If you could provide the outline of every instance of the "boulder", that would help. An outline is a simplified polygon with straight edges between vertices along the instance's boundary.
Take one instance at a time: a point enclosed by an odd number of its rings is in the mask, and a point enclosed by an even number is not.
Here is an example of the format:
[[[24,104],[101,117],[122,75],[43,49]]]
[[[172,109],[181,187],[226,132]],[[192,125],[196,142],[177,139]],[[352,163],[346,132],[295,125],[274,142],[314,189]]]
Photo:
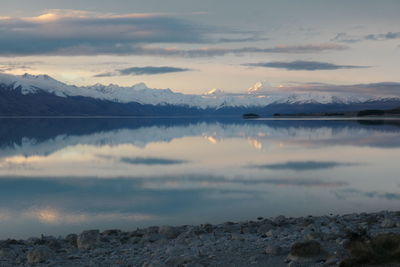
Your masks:
[[[286,224],[287,220],[285,216],[281,215],[277,217],[272,221],[279,226],[281,226],[285,224]]]
[[[383,228],[391,228],[396,227],[396,222],[389,218],[386,218],[382,221],[381,226]]]
[[[158,231],[159,234],[164,236],[169,239],[173,239],[179,236],[180,232],[175,227],[169,226],[161,226]]]
[[[78,236],[75,234],[70,234],[66,236],[65,239],[66,242],[75,247],[77,247],[77,242]]]
[[[80,249],[93,249],[98,245],[100,238],[99,230],[87,230],[89,231],[85,231],[80,234],[77,239],[77,247]]]
[[[191,263],[194,263],[195,260],[196,259],[189,256],[175,256],[167,258],[166,262],[165,262],[167,266],[176,267],[185,266]]]
[[[321,247],[320,243],[314,240],[308,240],[310,241],[301,242],[297,242],[292,245],[290,253],[288,256],[288,259],[295,262],[315,262],[323,259],[326,257],[326,253]]]
[[[258,227],[257,232],[262,235],[267,233],[269,231],[273,229],[275,227],[272,224],[267,222],[268,223],[265,223]]]
[[[271,245],[266,248],[265,252],[267,255],[276,256],[281,255],[283,251],[282,247],[278,246]]]
[[[28,264],[35,264],[45,262],[50,259],[53,255],[53,252],[48,247],[44,246],[41,246],[34,248],[27,253],[27,260]]]
[[[7,259],[15,259],[17,256],[17,252],[10,248],[1,248],[0,251],[0,260]]]

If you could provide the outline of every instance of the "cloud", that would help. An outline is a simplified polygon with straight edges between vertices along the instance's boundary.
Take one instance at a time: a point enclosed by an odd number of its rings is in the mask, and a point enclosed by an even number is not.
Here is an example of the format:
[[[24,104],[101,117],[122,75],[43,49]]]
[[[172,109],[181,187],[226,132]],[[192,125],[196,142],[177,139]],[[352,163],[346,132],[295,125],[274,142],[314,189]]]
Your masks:
[[[340,65],[332,64],[332,63],[313,61],[305,61],[297,60],[299,61],[283,62],[278,61],[272,62],[260,63],[256,63],[244,64],[247,66],[263,67],[274,68],[284,69],[291,70],[305,70],[309,71],[324,70],[350,69],[363,68],[369,68],[366,66]]]
[[[162,158],[154,158],[148,157],[150,158],[135,157],[137,158],[122,157],[120,160],[120,162],[128,164],[132,164],[151,165],[171,165],[187,163],[187,161],[183,160],[170,159]]]
[[[309,44],[305,45],[277,46],[268,48],[248,47],[237,48],[217,47],[207,47],[195,49],[166,48],[153,46],[137,46],[130,52],[135,54],[157,56],[168,57],[172,56],[179,57],[209,57],[224,56],[228,54],[240,55],[254,53],[276,53],[293,54],[316,53],[327,51],[340,51],[348,48],[347,46],[332,44]]]
[[[238,48],[218,47],[209,47],[185,50],[174,47],[166,47],[167,44],[209,44],[266,40],[261,34],[248,31],[236,31],[225,28],[195,24],[190,21],[164,14],[124,14],[120,15],[102,14],[71,10],[67,11],[54,10],[40,16],[27,18],[5,18],[0,20],[0,56],[58,55],[72,56],[79,55],[145,55],[164,56],[197,57],[222,56],[230,53],[234,54],[253,53],[313,53],[331,50],[340,50],[348,48],[337,44],[318,44],[291,46],[279,46],[267,48],[247,47]],[[219,37],[226,34],[230,37]]]
[[[338,42],[349,43],[353,43],[361,41],[361,37],[357,36],[353,36],[346,34],[348,33],[340,32],[335,37],[331,39],[331,41]]]
[[[348,43],[352,43],[364,41],[366,40],[379,41],[389,40],[400,39],[400,32],[391,32],[375,34],[369,34],[361,36],[357,36],[346,34],[348,33],[340,32],[342,33],[338,33],[335,37],[330,40],[334,41]]]
[[[295,161],[291,162],[279,163],[274,164],[254,165],[248,166],[251,167],[263,169],[280,170],[284,170],[305,171],[314,170],[329,169],[342,166],[350,166],[354,165],[350,163],[332,162],[312,161],[311,161]]]
[[[161,188],[166,189],[168,188],[167,184],[173,185],[173,188],[186,187],[197,188],[206,187],[213,188],[231,185],[236,185],[242,187],[243,185],[250,186],[266,185],[281,186],[289,186],[312,187],[339,187],[348,185],[348,183],[341,181],[326,181],[322,179],[302,178],[303,177],[291,178],[270,178],[254,179],[246,177],[233,177],[218,176],[196,175],[185,175],[177,177],[168,176],[160,177],[152,177],[147,185],[154,188]]]
[[[160,74],[173,73],[191,71],[191,69],[186,68],[182,68],[163,66],[159,67],[151,66],[148,66],[144,67],[134,67],[117,70],[116,72],[103,73],[95,75],[95,77],[103,77],[118,76],[139,75],[153,75]]]
[[[42,62],[36,61],[27,61],[25,62],[0,62],[0,72],[7,72],[15,70],[31,70],[32,68],[31,66]]]
[[[384,40],[399,39],[400,37],[400,32],[386,32],[388,33],[380,34],[370,34],[365,36],[365,39],[370,40]]]
[[[269,40],[269,38],[262,37],[258,36],[254,35],[256,36],[247,37],[235,38],[221,38],[217,39],[217,42],[223,43],[227,43],[244,42],[255,42]]]
[[[139,14],[107,15],[76,11],[55,11],[37,17],[27,18],[9,18],[0,20],[0,33],[2,37],[0,41],[0,50],[2,55],[60,54],[113,53],[120,54],[132,52],[135,44],[158,43],[203,43],[208,41],[208,32],[216,31],[211,27],[196,25],[188,21],[161,14]]]

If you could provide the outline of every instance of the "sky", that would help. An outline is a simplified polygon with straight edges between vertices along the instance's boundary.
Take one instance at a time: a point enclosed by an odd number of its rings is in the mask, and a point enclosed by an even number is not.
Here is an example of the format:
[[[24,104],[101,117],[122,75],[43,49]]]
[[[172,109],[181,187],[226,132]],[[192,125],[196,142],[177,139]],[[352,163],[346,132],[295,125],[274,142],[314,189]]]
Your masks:
[[[68,0],[0,0],[0,72],[15,74],[47,74],[65,83],[78,85],[105,84],[111,83],[127,86],[142,82],[153,88],[169,88],[178,92],[200,94],[215,88],[234,93],[242,92],[261,80],[275,88],[289,87],[293,90],[306,87],[333,90],[350,90],[360,84],[377,93],[390,82],[390,90],[400,94],[399,82],[400,56],[400,2],[396,0],[340,0],[332,1],[310,0],[248,0],[205,0],[201,1],[183,0]],[[317,88],[314,84],[324,84]]]

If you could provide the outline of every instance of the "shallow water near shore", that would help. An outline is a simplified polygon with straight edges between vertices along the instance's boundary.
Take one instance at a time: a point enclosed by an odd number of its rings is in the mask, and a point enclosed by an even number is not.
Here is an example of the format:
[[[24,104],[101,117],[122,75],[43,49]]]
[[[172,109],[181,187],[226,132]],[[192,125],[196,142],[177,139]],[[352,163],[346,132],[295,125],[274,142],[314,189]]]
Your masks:
[[[116,228],[128,230],[151,225],[216,223],[279,215],[294,216],[337,214],[398,209],[400,202],[400,121],[392,120],[261,120],[180,118],[82,118],[10,119],[2,118],[0,133],[0,238],[22,238],[41,235],[62,235],[87,229],[103,229]]]

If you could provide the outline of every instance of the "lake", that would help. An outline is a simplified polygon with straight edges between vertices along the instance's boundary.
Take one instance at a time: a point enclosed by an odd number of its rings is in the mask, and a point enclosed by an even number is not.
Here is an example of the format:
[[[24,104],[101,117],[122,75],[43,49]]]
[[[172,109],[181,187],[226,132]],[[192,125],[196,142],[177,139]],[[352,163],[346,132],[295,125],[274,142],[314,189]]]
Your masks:
[[[7,119],[0,119],[0,238],[25,238],[42,234],[58,236],[89,229],[123,229],[130,230],[145,226],[214,223],[255,219],[258,215],[266,217],[280,215],[291,216],[324,215],[399,209],[400,200],[400,121],[392,120],[247,120],[228,118],[215,119],[197,118],[90,118]]]

